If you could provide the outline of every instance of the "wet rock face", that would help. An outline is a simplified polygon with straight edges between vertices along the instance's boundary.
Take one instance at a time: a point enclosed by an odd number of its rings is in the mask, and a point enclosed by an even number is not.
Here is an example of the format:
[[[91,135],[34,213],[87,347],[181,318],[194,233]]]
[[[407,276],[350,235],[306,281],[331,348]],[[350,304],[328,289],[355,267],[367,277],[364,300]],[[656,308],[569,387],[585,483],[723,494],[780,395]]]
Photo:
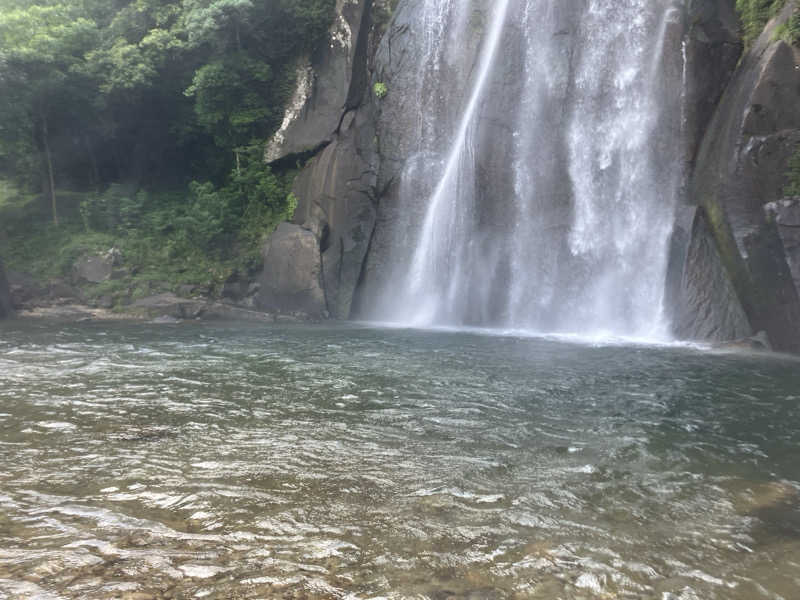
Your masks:
[[[2,260],[0,260],[0,318],[5,318],[11,315],[13,310],[10,289],[3,265]]]
[[[800,143],[800,104],[797,100],[800,81],[800,50],[774,38],[774,30],[790,16],[796,2],[789,2],[777,19],[773,20],[742,61],[731,81],[704,136],[690,184],[690,201],[704,209],[708,227],[729,280],[753,330],[765,330],[776,350],[800,352],[800,297],[792,275],[793,239],[774,219],[769,219],[764,206],[782,200],[789,158]],[[684,269],[690,274],[703,265],[693,265],[691,255]],[[700,329],[709,330],[711,324]]]
[[[688,3],[686,18],[688,30],[685,37],[686,101],[687,158],[691,162],[695,157],[704,132],[713,116],[716,107],[735,70],[743,48],[739,35],[739,26],[734,0],[692,0]]]
[[[674,315],[674,331],[679,338],[712,341],[726,341],[744,338],[752,334],[750,324],[730,282],[708,227],[706,218],[702,211],[697,211],[692,227],[685,268],[682,274],[680,299]]]
[[[256,308],[268,312],[282,314],[294,314],[316,319],[327,316],[325,297],[322,285],[322,268],[318,242],[314,233],[297,225],[282,223],[266,242],[262,251],[264,264],[258,280],[260,288],[254,300]]]
[[[388,268],[393,249],[406,243],[403,221],[422,207],[399,202],[399,197],[426,199],[431,193],[418,182],[428,179],[424,170],[438,168],[444,149],[432,147],[419,152],[419,108],[409,90],[416,89],[426,49],[416,24],[421,8],[420,0],[401,0],[386,33],[375,27],[373,15],[381,0],[339,0],[330,44],[300,68],[297,88],[282,127],[265,149],[268,162],[315,151],[314,155],[294,183],[298,204],[291,237],[283,226],[264,250],[269,256],[257,302],[270,311],[296,311],[298,301],[314,313],[347,319],[372,300],[370,285],[393,277]],[[777,350],[800,350],[800,302],[798,294],[800,240],[790,224],[794,209],[785,204],[765,213],[765,206],[782,202],[788,159],[800,142],[800,73],[797,49],[771,39],[774,27],[789,15],[793,0],[739,64],[742,49],[734,0],[689,0],[685,14],[685,155],[690,179],[688,204],[703,208],[700,218],[690,218],[675,240],[667,300],[673,310],[676,335],[698,339],[737,339],[764,329]],[[458,38],[459,58],[435,76],[453,80],[443,106],[426,108],[440,116],[426,137],[446,139],[457,115],[447,109],[463,105],[461,79],[473,68],[480,38],[466,29]],[[497,195],[510,180],[504,147],[485,143],[479,187]],[[497,100],[509,94],[488,92],[493,101],[482,107],[483,137],[501,141],[511,128],[508,108]],[[518,65],[508,64],[507,72],[498,69],[489,85],[499,90],[519,83]],[[569,220],[569,198],[563,198],[563,211],[545,218],[557,228]],[[480,217],[489,224],[509,219],[498,204]],[[510,27],[502,51],[510,57],[521,33]],[[558,3],[565,23],[580,3]],[[383,82],[388,93],[378,100],[370,89],[374,82]],[[567,47],[574,32],[564,26],[557,31]],[[292,254],[295,243],[304,248],[302,261]],[[476,2],[475,15],[485,12],[485,2]],[[564,180],[555,160],[554,178]],[[306,269],[290,276],[289,269]]]
[[[796,289],[800,290],[800,197],[793,197],[770,203],[765,206],[768,222],[774,222],[777,228]]]

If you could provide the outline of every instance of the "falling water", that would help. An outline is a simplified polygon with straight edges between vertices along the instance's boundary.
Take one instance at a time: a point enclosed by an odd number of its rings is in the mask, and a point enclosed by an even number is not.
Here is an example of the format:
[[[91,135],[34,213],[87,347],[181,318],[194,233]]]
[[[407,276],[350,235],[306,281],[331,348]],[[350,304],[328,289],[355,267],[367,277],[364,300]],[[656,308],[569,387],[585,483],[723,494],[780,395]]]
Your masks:
[[[680,182],[681,67],[680,52],[681,6],[666,0],[589,0],[583,4],[542,0],[504,0],[489,4],[475,65],[467,77],[454,81],[438,73],[416,89],[417,106],[424,107],[417,150],[403,176],[414,181],[415,193],[400,185],[400,201],[411,206],[427,183],[424,206],[410,226],[406,238],[391,250],[393,273],[376,302],[372,317],[405,324],[506,327],[543,331],[661,338],[668,332],[663,302],[669,240]],[[422,22],[438,24],[425,68],[458,61],[448,55],[464,51],[447,32],[463,27],[474,8],[466,3],[426,0]],[[445,109],[436,104],[442,96],[459,97],[451,91],[455,85],[467,85],[457,119],[445,136],[449,145],[435,154]],[[421,168],[420,156],[436,167]]]
[[[471,175],[474,171],[475,141],[475,114],[499,45],[509,0],[500,0],[494,8],[491,22],[474,85],[455,137],[441,177],[433,193],[411,264],[408,279],[408,294],[424,301],[414,309],[413,322],[429,323],[445,316],[440,314],[442,306],[452,306],[457,303],[460,295],[464,263],[457,258],[465,251],[468,240],[465,235],[469,227],[470,203],[474,198],[469,187]],[[442,280],[447,284],[442,288],[437,285]],[[436,288],[438,293],[434,294],[429,293]]]

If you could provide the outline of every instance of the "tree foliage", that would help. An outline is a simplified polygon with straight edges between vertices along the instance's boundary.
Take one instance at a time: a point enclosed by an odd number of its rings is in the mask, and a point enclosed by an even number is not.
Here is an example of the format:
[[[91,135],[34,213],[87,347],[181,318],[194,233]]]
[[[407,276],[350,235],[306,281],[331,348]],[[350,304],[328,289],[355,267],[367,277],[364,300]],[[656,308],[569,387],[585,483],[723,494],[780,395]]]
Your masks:
[[[258,240],[294,210],[290,171],[274,172],[262,163],[262,146],[280,122],[299,62],[326,40],[336,0],[0,0],[0,183],[19,191],[13,216],[8,205],[0,207],[0,251],[11,263],[44,277],[67,274],[78,254],[112,244],[121,249],[133,281],[114,281],[122,290],[142,280],[144,294],[152,281],[187,282],[218,287],[233,271],[253,268],[259,259]]]
[[[292,82],[296,61],[324,39],[333,14],[335,0],[33,0],[0,0],[0,175],[33,188],[41,187],[46,167],[43,131],[47,127],[57,185],[74,189],[102,189],[112,182],[134,182],[142,186],[170,186],[202,176],[221,185],[235,162],[236,149],[262,143],[278,125]]]
[[[736,0],[736,8],[739,14],[742,26],[742,36],[746,47],[749,47],[758,37],[762,32],[769,19],[780,11],[786,3],[786,0]]]

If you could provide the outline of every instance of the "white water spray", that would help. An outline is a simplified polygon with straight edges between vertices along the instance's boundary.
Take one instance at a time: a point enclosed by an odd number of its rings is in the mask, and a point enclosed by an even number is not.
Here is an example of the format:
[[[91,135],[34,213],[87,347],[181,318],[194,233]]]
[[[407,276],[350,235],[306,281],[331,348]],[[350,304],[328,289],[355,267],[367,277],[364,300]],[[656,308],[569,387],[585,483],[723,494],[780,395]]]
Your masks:
[[[682,51],[666,33],[681,17],[675,0],[589,0],[583,4],[543,0],[503,0],[488,4],[488,21],[465,103],[443,159],[427,134],[439,126],[436,115],[423,115],[419,155],[439,164],[438,175],[414,162],[404,175],[416,185],[401,190],[431,190],[421,218],[390,254],[394,266],[370,317],[413,326],[445,325],[528,329],[533,331],[663,338],[668,334],[662,306],[670,237],[679,182],[682,81],[665,82],[664,58]],[[426,0],[425,7],[463,32],[468,6],[443,0]],[[437,74],[439,85],[420,87],[418,106],[433,108],[455,82]],[[440,39],[432,65],[447,63],[447,53],[460,50],[440,29]]]

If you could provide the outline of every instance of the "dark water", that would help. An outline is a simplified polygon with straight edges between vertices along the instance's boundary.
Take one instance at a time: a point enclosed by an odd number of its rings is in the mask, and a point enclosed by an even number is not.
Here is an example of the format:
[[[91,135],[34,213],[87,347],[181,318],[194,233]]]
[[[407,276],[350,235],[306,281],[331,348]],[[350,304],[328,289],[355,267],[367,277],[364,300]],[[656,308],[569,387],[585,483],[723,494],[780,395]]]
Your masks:
[[[352,326],[177,325],[16,323],[0,325],[0,598],[470,598],[740,600],[800,598],[800,362],[787,358],[712,354],[689,348],[593,346],[546,340],[459,333],[386,330]]]

